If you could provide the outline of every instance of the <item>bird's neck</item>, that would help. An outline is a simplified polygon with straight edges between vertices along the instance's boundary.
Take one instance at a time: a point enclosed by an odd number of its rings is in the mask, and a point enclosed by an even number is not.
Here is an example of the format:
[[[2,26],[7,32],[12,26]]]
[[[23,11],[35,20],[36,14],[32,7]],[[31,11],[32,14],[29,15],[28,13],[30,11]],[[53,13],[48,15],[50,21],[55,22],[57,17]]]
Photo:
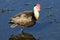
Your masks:
[[[34,16],[38,21],[39,15],[39,11],[35,9],[34,10]]]

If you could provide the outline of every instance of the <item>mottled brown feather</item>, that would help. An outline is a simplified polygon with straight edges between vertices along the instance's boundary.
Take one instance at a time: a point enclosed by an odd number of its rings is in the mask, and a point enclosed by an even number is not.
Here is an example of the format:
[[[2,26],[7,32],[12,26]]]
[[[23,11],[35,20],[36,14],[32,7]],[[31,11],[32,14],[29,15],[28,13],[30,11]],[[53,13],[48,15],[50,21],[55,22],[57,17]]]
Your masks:
[[[22,26],[30,27],[34,25],[36,22],[36,18],[35,20],[34,13],[31,11],[25,11],[21,13],[20,13],[15,16],[11,18],[9,22],[12,23]]]

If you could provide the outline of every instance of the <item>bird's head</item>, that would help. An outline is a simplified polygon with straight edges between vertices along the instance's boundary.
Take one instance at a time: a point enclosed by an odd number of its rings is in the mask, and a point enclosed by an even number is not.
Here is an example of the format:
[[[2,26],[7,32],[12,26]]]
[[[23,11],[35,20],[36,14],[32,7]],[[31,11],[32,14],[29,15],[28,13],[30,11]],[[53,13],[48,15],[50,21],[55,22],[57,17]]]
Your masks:
[[[34,8],[34,15],[37,20],[39,17],[40,5],[39,3],[35,5]]]
[[[39,3],[34,6],[34,10],[40,11],[40,4]]]

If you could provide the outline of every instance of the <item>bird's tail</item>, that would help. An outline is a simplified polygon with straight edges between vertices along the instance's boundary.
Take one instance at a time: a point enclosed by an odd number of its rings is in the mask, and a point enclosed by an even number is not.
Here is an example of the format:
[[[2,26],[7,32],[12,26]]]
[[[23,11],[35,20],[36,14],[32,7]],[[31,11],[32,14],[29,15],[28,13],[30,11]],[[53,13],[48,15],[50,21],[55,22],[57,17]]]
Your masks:
[[[13,24],[14,24],[14,20],[12,19],[11,18],[8,22],[8,23]]]
[[[11,18],[8,22],[13,25],[9,26],[12,28],[14,28],[18,25],[14,23],[14,18]]]

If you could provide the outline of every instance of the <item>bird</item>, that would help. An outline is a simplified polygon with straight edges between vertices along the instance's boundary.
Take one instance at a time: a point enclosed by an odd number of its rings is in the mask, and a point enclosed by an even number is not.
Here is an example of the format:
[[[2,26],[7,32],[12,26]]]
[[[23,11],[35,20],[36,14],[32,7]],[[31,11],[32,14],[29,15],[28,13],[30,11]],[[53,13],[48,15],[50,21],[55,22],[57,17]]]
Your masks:
[[[35,25],[38,20],[40,16],[39,14],[40,12],[40,7],[41,9],[40,3],[38,3],[34,6],[33,11],[29,10],[26,10],[17,14],[11,18],[9,19],[9,23],[11,24],[13,24],[9,27],[14,28],[18,25],[22,27],[31,27]]]

